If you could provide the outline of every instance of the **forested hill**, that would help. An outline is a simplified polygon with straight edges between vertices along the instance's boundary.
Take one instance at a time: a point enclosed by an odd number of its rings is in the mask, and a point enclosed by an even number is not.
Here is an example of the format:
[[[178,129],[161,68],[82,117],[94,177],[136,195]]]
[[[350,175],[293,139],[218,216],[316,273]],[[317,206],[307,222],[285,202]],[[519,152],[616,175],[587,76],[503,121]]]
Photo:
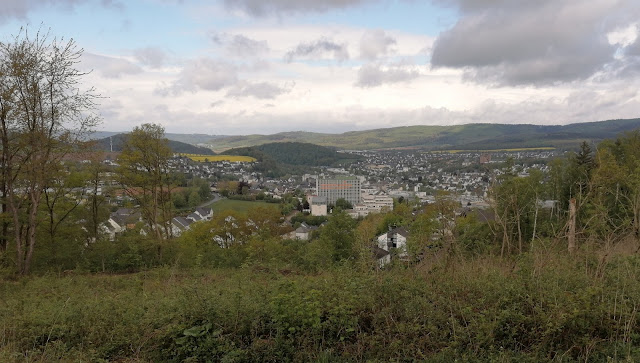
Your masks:
[[[254,135],[222,137],[208,142],[211,148],[217,151],[233,148],[259,145],[275,142],[310,142],[318,145],[357,150],[411,147],[429,150],[456,149],[469,149],[484,150],[504,148],[542,147],[575,148],[584,140],[597,143],[605,139],[614,138],[624,132],[640,128],[640,118],[634,119],[589,122],[565,125],[495,124],[471,124],[451,126],[409,126],[331,134],[304,132],[290,132],[271,135]]]
[[[276,143],[270,143],[252,147],[231,149],[224,152],[225,154],[238,155],[246,155],[254,157],[261,161],[265,161],[265,159],[269,159],[281,164],[307,166],[329,166],[350,159],[354,159],[354,155],[348,155],[339,153],[333,148],[326,147],[308,143],[292,142],[278,142]]]
[[[211,149],[203,147],[196,146],[182,142],[172,140],[168,140],[168,145],[174,153],[186,153],[191,154],[212,155],[216,154]],[[121,151],[127,134],[118,134],[116,135],[97,140],[96,141],[96,149],[103,151],[111,151],[111,143],[113,143],[113,151]]]

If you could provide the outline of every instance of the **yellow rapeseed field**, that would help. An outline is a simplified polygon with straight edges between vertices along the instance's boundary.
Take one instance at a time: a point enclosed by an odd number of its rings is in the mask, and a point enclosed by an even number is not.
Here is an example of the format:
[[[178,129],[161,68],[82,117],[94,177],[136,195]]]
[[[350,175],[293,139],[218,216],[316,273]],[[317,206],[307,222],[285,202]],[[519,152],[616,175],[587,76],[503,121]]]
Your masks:
[[[247,156],[227,155],[208,155],[186,154],[179,154],[189,158],[194,161],[199,162],[203,162],[207,161],[214,162],[220,161],[241,162],[253,162],[257,160],[252,157]]]

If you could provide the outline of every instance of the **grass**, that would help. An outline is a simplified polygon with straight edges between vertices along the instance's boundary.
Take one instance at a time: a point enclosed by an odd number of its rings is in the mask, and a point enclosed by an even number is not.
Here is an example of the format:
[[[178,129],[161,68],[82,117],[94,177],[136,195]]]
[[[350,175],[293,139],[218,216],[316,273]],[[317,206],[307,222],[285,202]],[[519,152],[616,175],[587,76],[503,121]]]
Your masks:
[[[278,210],[278,204],[269,203],[258,201],[247,201],[227,199],[222,199],[215,202],[209,206],[216,213],[222,212],[226,210],[233,210],[242,213],[246,213],[249,209],[257,207],[269,207]]]
[[[19,281],[0,281],[0,361],[117,361],[126,362],[193,361],[432,361],[436,362],[461,361],[635,361],[640,358],[637,307],[640,296],[637,280],[640,275],[640,259],[634,255],[613,259],[602,273],[596,273],[590,258],[570,258],[556,250],[522,255],[513,260],[488,256],[436,264],[433,269],[397,268],[386,271],[361,271],[344,266],[310,274],[301,271],[279,270],[255,261],[237,269],[185,269],[166,267],[130,274],[115,275],[72,273],[61,276],[30,277]]]
[[[205,161],[212,162],[225,161],[234,162],[255,162],[256,160],[255,158],[247,156],[229,155],[207,155],[185,154],[180,155],[185,156],[196,162],[207,162]]]

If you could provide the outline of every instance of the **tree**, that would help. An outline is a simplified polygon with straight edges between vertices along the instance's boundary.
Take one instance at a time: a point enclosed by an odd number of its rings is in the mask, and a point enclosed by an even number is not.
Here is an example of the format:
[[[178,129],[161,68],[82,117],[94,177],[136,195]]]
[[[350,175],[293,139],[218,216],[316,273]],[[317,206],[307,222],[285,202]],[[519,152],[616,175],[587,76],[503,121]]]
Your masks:
[[[123,150],[118,158],[120,182],[128,196],[135,200],[141,206],[141,213],[149,228],[158,240],[171,237],[172,202],[171,193],[173,187],[168,165],[172,152],[164,135],[164,128],[156,124],[144,124],[135,128],[128,136],[123,146]]]
[[[353,249],[356,241],[355,229],[357,222],[344,211],[339,211],[336,213],[332,214],[321,233],[321,239],[332,251],[333,260],[336,261],[346,260],[355,257]]]
[[[88,240],[93,242],[97,241],[99,234],[99,224],[108,218],[108,212],[104,197],[105,191],[101,187],[101,183],[104,182],[105,167],[95,156],[91,158],[90,162],[87,166],[85,171],[90,189],[89,198],[89,216],[87,225],[88,229]]]
[[[635,131],[626,134],[614,141],[605,141],[600,144],[596,157],[596,161],[591,173],[588,204],[585,213],[586,217],[585,226],[599,240],[609,244],[615,239],[631,234],[640,242],[640,131]]]
[[[202,200],[198,191],[198,190],[193,189],[195,190],[192,190],[188,197],[188,206],[194,208],[198,206],[202,203]]]
[[[51,184],[55,174],[50,171],[58,169],[62,160],[67,154],[76,151],[82,140],[94,127],[100,119],[92,112],[95,107],[94,101],[98,97],[93,89],[82,90],[79,83],[85,74],[75,68],[82,54],[73,40],[49,39],[49,34],[38,32],[32,37],[23,29],[12,40],[0,43],[0,163],[2,168],[1,187],[4,196],[2,210],[10,215],[16,251],[16,266],[18,273],[25,274],[29,272],[36,243],[36,230],[39,223],[39,212],[45,187]]]
[[[350,202],[343,198],[338,198],[335,203],[335,207],[340,209],[341,210],[345,210],[352,209],[353,207],[353,206]]]
[[[84,185],[86,181],[85,175],[77,170],[67,170],[61,167],[55,179],[51,180],[51,184],[45,186],[43,194],[44,196],[44,204],[47,214],[47,233],[49,237],[49,243],[55,243],[56,235],[59,228],[70,216],[82,202],[84,195]]]
[[[512,174],[503,174],[500,179],[500,183],[493,186],[491,191],[497,227],[494,231],[497,237],[501,234],[502,240],[501,255],[513,252],[513,243],[517,242],[517,251],[521,254],[524,250],[526,241],[532,240],[535,236],[535,231],[537,224],[539,196],[541,192],[541,183],[543,176],[540,171],[530,170],[530,176],[524,177],[518,177]]]

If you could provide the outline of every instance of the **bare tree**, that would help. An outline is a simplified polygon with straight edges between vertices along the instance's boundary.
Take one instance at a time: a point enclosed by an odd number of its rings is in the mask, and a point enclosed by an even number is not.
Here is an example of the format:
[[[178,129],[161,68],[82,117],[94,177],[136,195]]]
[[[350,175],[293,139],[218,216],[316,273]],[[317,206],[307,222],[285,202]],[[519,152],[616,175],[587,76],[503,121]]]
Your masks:
[[[77,47],[73,40],[50,38],[48,33],[37,32],[33,37],[24,28],[8,42],[0,42],[0,141],[2,168],[2,186],[6,211],[9,215],[16,249],[16,266],[18,273],[25,274],[29,272],[36,243],[36,231],[39,221],[39,210],[46,185],[52,185],[55,173],[49,172],[57,169],[63,158],[75,149],[97,123],[99,119],[93,112],[97,96],[92,88],[85,90],[81,89],[81,79],[85,74],[76,68],[83,51]]]

